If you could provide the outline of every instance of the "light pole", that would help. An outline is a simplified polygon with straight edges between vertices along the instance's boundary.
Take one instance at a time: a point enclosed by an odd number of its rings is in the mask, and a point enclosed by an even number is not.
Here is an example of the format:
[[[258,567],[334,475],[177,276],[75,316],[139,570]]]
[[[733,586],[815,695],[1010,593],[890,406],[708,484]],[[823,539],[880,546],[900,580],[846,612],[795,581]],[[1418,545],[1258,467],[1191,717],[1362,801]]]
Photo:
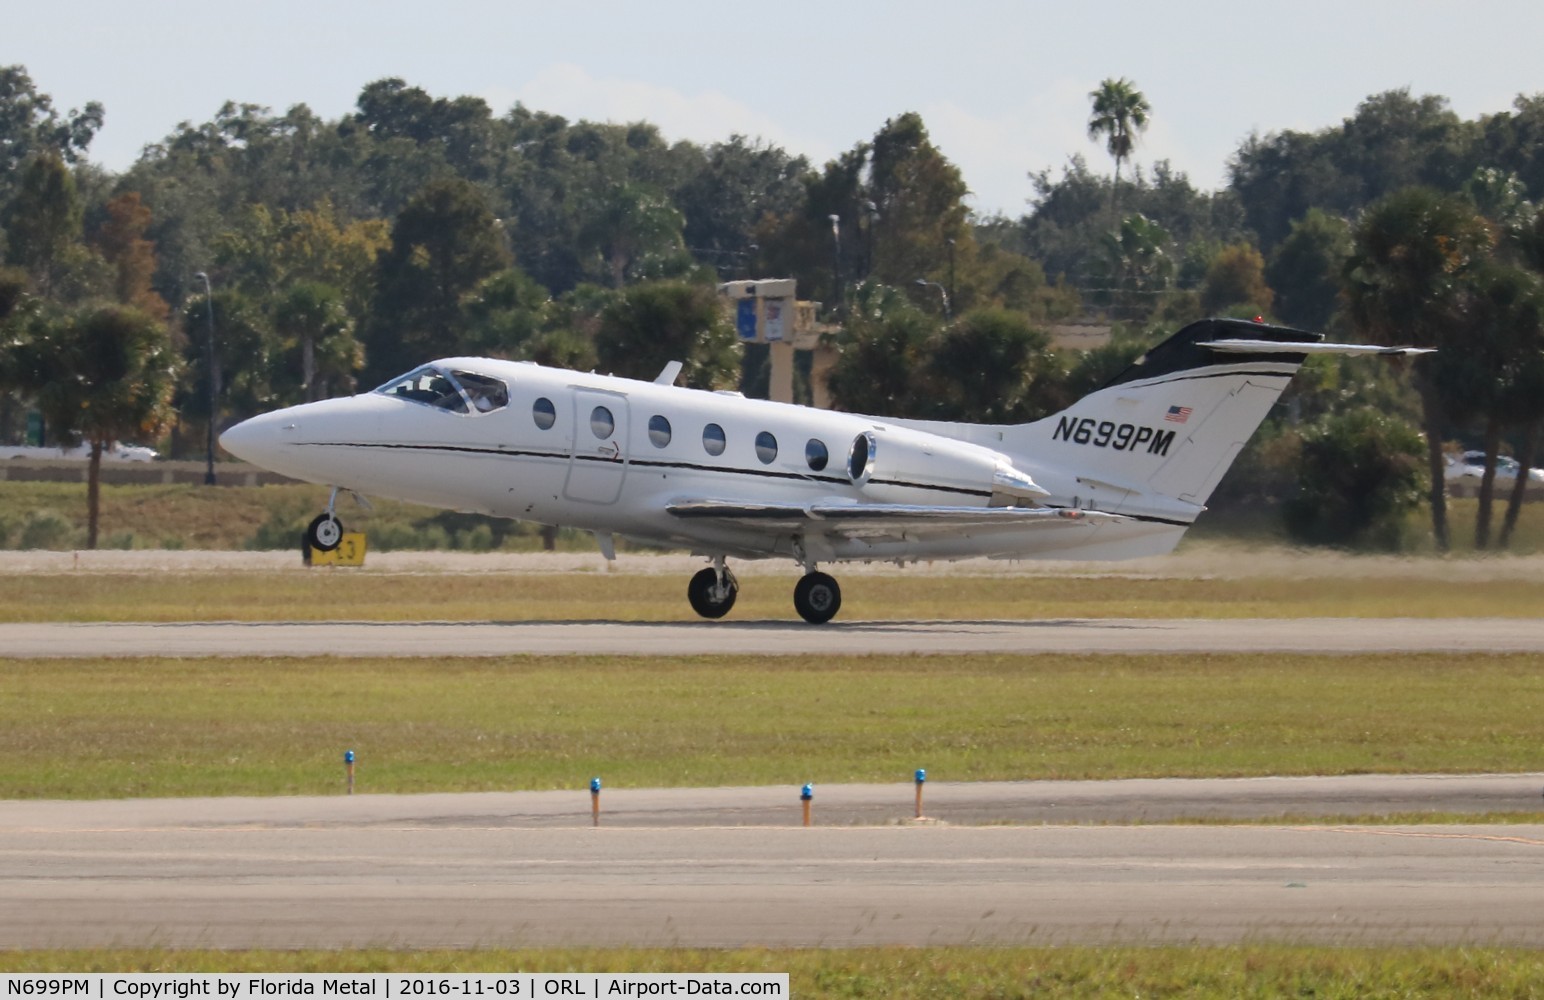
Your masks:
[[[874,265],[875,249],[875,230],[878,218],[880,217],[878,208],[875,202],[870,199],[863,203],[868,220],[867,231],[867,246],[863,277],[865,281],[872,275]]]
[[[208,320],[207,354],[208,398],[209,409],[206,445],[206,468],[205,485],[216,485],[214,466],[215,430],[217,424],[218,368],[216,363],[212,287],[207,272],[200,271],[194,276],[203,281],[206,291],[206,313]]]
[[[946,322],[952,321],[951,302],[949,291],[942,284],[921,278],[917,278],[914,283],[920,287],[930,287],[938,289],[941,296],[944,315]]]
[[[836,310],[840,314],[842,302],[842,294],[840,274],[841,249],[839,216],[831,213],[828,217],[831,225],[833,240],[833,294],[835,298]]]
[[[955,297],[955,253],[956,241],[952,238],[948,240],[949,254],[949,280],[948,291],[951,298]]]

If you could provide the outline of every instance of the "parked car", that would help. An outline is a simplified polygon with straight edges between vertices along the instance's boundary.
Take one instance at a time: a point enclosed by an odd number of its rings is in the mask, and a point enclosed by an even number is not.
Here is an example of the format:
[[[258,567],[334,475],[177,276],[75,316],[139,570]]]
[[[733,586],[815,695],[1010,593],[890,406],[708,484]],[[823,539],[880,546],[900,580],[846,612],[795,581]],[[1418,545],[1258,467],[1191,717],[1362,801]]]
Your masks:
[[[1472,449],[1456,456],[1448,455],[1444,478],[1448,481],[1471,481],[1476,485],[1483,476],[1485,465],[1485,452]],[[1520,464],[1509,456],[1497,456],[1495,477],[1497,482],[1514,483],[1519,474]],[[1529,469],[1528,480],[1530,484],[1544,485],[1544,469],[1535,467]]]
[[[0,455],[8,459],[41,459],[85,461],[90,459],[90,444],[83,444],[73,448],[18,446],[7,446],[0,449]],[[103,461],[138,462],[151,462],[159,455],[153,448],[114,443],[103,449]]]

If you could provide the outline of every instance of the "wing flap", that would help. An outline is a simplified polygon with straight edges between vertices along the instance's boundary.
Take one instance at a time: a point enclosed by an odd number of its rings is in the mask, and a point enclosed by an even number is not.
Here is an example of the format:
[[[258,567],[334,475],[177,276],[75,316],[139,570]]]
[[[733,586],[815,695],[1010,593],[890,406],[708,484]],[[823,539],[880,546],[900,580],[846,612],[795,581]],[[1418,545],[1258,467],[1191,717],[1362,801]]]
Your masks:
[[[818,502],[800,505],[706,499],[680,499],[667,504],[666,510],[675,517],[717,520],[744,526],[780,526],[854,537],[905,532],[979,528],[1016,530],[1126,520],[1123,516],[1100,511],[1045,507],[976,507]]]

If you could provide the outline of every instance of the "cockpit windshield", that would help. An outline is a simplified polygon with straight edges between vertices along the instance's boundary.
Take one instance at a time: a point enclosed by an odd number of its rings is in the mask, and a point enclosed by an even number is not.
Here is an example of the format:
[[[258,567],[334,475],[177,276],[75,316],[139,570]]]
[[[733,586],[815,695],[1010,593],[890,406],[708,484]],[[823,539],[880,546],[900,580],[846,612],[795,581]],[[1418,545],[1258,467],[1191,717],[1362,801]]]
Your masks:
[[[507,405],[509,397],[506,383],[495,377],[464,370],[445,371],[431,365],[426,365],[381,386],[375,392],[459,413],[494,411]]]
[[[474,409],[480,412],[489,412],[502,408],[508,404],[509,396],[506,383],[499,379],[470,371],[456,370],[452,373],[471,402]]]

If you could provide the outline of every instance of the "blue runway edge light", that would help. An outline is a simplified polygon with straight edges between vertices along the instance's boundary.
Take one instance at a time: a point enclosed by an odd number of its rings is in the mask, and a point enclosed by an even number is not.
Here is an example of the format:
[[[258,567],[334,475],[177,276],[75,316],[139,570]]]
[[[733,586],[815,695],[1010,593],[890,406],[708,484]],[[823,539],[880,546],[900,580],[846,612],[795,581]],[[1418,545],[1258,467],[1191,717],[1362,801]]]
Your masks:
[[[346,750],[344,756],[344,762],[351,765],[355,760],[355,754],[353,750]]]
[[[915,772],[915,782],[919,784],[926,782],[926,770],[918,768]]]
[[[591,793],[599,793],[602,787],[602,783],[600,777],[595,777],[591,779],[590,786]]]
[[[800,796],[801,800],[809,800],[813,798],[813,785],[809,783],[805,783],[802,787]]]

